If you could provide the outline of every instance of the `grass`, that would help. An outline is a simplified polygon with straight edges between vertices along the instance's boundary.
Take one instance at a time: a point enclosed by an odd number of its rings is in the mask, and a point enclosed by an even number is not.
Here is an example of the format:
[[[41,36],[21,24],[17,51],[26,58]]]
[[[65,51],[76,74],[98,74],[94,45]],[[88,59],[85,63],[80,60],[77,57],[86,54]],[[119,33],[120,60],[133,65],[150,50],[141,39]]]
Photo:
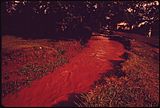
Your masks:
[[[135,41],[131,41],[131,50],[127,52],[123,57],[127,58],[125,62],[121,62],[118,69],[113,70],[103,77],[101,78],[104,78],[99,81],[103,80],[103,84],[102,82],[98,83],[96,83],[93,89],[86,93],[84,93],[79,96],[77,96],[77,101],[76,99],[75,104],[79,107],[158,107],[159,105],[159,50],[160,49],[149,46],[149,45],[142,42]],[[126,73],[123,76],[119,77],[116,74],[114,74],[118,72],[122,72]],[[113,74],[114,71],[115,73]]]
[[[3,96],[7,95],[7,94],[12,92],[13,93],[19,90],[19,88],[21,88],[25,85],[27,84],[31,84],[32,81],[39,79],[51,72],[53,72],[53,70],[67,63],[68,63],[68,59],[64,57],[60,57],[60,54],[58,58],[57,56],[57,60],[53,62],[51,62],[44,64],[39,65],[32,63],[30,63],[26,64],[19,69],[18,68],[18,72],[17,70],[19,76],[24,78],[23,80],[17,82],[20,83],[24,82],[26,83],[21,84],[18,86],[16,85],[17,81],[9,81],[5,83],[3,83],[3,87],[1,88],[3,88],[2,92]],[[4,78],[5,80],[9,80],[11,76],[7,71],[5,74],[4,72]],[[20,87],[21,85],[22,87]]]
[[[69,60],[81,51],[82,48],[78,42],[73,40],[67,41],[54,41],[45,39],[35,40],[24,40],[24,39],[12,36],[3,36],[2,39],[2,95],[3,97],[11,93],[14,93],[24,88],[24,87],[28,87],[35,80],[37,80],[48,74],[53,72],[59,67],[69,62]]]

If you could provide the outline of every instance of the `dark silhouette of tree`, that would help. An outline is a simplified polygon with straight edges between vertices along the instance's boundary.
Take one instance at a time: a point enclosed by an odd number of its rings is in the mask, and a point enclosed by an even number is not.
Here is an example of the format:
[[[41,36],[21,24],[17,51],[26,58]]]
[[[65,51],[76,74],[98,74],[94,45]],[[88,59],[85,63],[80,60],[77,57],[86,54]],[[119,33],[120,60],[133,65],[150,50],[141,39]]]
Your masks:
[[[7,33],[12,32],[24,34],[30,34],[35,35],[39,34],[52,36],[53,35],[59,35],[67,37],[76,34],[74,31],[79,31],[87,26],[95,32],[99,32],[100,28],[107,27],[113,30],[117,30],[116,27],[117,23],[124,21],[129,23],[130,27],[130,31],[135,32],[143,31],[147,32],[151,29],[159,29],[154,27],[155,22],[159,22],[159,1],[7,1],[2,3],[2,7],[1,5],[3,17],[2,19],[4,31]],[[146,22],[143,27],[139,25],[144,22]],[[81,32],[76,32],[79,33]]]

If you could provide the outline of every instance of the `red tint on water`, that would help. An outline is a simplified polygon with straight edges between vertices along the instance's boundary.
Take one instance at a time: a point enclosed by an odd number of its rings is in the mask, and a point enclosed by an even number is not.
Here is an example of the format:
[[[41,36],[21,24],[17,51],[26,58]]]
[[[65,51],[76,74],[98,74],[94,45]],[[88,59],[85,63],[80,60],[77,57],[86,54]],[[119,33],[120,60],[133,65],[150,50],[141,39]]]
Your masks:
[[[115,41],[108,40],[107,38],[101,37],[95,37],[89,41],[89,46],[83,49],[81,53],[71,59],[68,63],[54,71],[54,72],[49,74],[45,76],[39,80],[33,81],[31,86],[23,89],[20,91],[14,94],[10,94],[3,98],[1,103],[5,106],[52,106],[62,101],[67,101],[70,93],[80,93],[85,92],[90,90],[94,82],[100,78],[100,73],[104,73],[113,68],[111,63],[110,60],[122,60],[119,56],[123,54],[125,50],[122,44],[119,43]]]

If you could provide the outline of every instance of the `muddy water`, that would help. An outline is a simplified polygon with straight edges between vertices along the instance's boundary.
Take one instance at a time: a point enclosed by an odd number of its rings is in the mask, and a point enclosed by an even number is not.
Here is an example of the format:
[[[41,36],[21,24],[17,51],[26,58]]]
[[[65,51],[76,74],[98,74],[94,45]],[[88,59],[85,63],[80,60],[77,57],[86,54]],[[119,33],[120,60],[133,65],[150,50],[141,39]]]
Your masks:
[[[123,45],[118,42],[109,40],[107,38],[101,37],[95,37],[89,41],[89,46],[83,49],[83,51],[79,54],[70,60],[70,62],[62,67],[61,67],[55,71],[53,73],[49,74],[41,79],[33,82],[31,86],[27,88],[25,88],[19,92],[15,94],[10,94],[3,99],[2,100],[2,104],[5,106],[53,106],[60,102],[65,101],[67,101],[70,95],[70,94],[77,93],[85,92],[89,90],[95,81],[99,79],[101,75],[101,73],[104,73],[112,69],[112,65],[110,61],[113,60],[122,60],[119,56],[123,54],[125,50],[124,49]]]

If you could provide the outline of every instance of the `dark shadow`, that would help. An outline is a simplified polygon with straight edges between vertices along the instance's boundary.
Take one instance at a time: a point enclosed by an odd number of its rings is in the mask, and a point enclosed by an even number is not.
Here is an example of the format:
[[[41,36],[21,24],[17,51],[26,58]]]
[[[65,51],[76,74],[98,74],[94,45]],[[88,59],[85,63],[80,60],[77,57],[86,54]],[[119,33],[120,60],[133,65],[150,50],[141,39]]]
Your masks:
[[[124,54],[120,56],[122,58],[126,60],[129,58],[129,53],[125,52],[124,53]]]
[[[92,35],[92,32],[91,27],[87,26],[82,23],[77,23],[69,25],[68,25],[67,29],[63,31],[63,30],[60,29],[60,25],[58,26],[57,27],[57,23],[55,20],[55,16],[49,15],[33,15],[33,17],[31,13],[31,15],[23,14],[18,14],[10,16],[8,15],[3,15],[1,18],[2,27],[1,32],[3,37],[3,35],[8,35],[21,37],[25,39],[43,39],[62,40],[68,40],[72,39],[77,40],[81,40],[81,44],[86,44]]]
[[[75,97],[80,97],[80,94],[76,93],[71,93],[70,95],[69,93],[68,101],[64,101],[60,102],[55,105],[51,106],[54,107],[76,107],[78,106],[74,103],[77,102],[78,102],[78,98]]]
[[[106,82],[105,78],[114,77],[121,78],[119,77],[124,77],[126,75],[125,72],[124,73],[121,69],[122,67],[122,63],[126,62],[123,60],[111,60],[113,68],[112,70],[108,70],[108,71],[101,74],[99,75],[101,76],[99,80],[95,81],[93,87],[92,85],[93,89],[96,85],[102,85],[106,84]]]

